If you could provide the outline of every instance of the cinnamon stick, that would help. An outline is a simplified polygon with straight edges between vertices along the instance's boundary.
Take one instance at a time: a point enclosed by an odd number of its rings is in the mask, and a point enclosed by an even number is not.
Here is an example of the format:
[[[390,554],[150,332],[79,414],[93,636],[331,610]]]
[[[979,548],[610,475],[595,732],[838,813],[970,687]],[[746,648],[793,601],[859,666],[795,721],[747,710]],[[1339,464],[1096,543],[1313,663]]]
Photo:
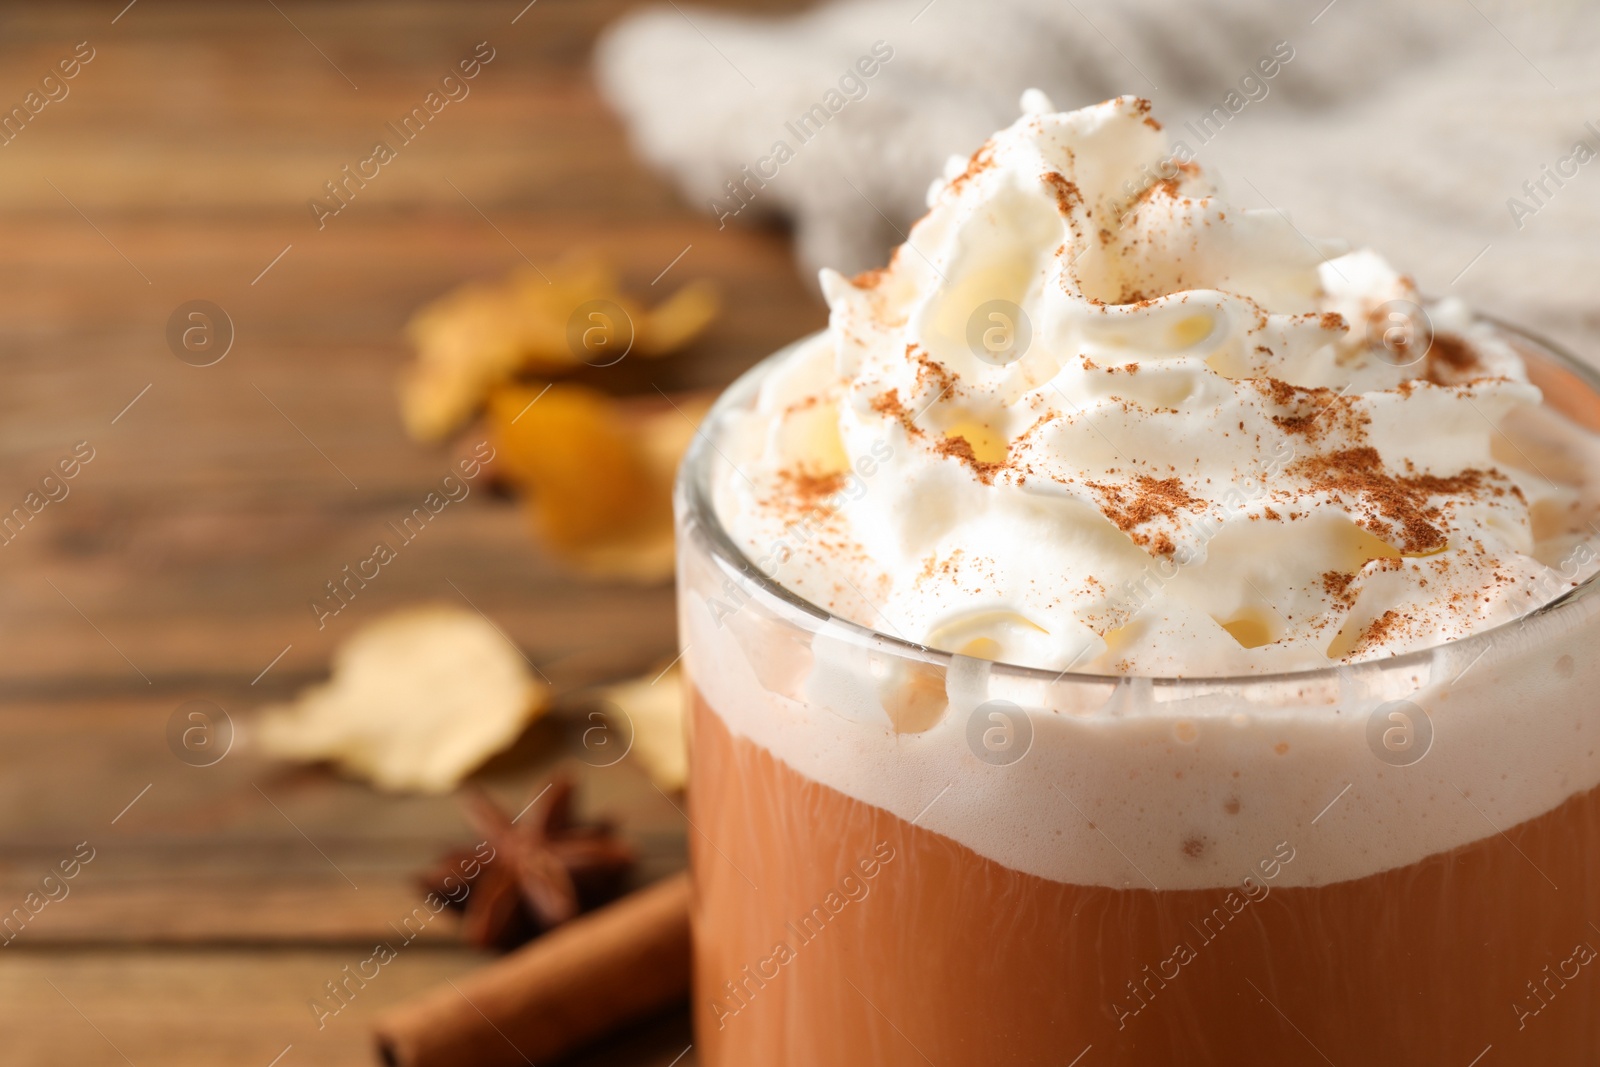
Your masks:
[[[573,920],[478,971],[402,1003],[379,1018],[374,1028],[380,1060],[391,1067],[525,1067],[526,1063],[545,1064],[621,1026],[685,999],[690,979],[689,890],[688,874],[679,874]]]

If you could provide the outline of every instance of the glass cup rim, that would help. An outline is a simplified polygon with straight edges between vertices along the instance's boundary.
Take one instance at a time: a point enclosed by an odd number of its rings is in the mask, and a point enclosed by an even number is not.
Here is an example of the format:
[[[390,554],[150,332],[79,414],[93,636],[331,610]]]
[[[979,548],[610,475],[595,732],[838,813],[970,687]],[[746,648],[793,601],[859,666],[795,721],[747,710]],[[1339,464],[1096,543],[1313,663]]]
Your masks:
[[[764,573],[736,542],[717,515],[711,481],[714,460],[728,462],[714,442],[727,418],[753,397],[766,375],[788,355],[826,333],[825,328],[786,344],[751,366],[721,392],[704,418],[680,464],[674,489],[678,512],[675,523],[680,541],[690,526],[698,532],[715,561],[750,584],[750,592],[810,618],[818,628],[825,626],[835,635],[884,651],[944,668],[973,657],[930,647],[864,626],[812,602]],[[1134,675],[1052,670],[998,661],[989,662],[989,671],[1024,681],[1053,685],[1066,682],[1103,685],[1137,681],[1159,687],[1186,686],[1258,686],[1313,683],[1349,670],[1403,670],[1427,665],[1442,648],[1483,654],[1500,639],[1536,618],[1577,617],[1600,584],[1599,571],[1553,599],[1494,627],[1463,637],[1384,658],[1285,671],[1228,675]],[[1538,333],[1481,313],[1474,318],[1535,349],[1600,396],[1600,370]]]

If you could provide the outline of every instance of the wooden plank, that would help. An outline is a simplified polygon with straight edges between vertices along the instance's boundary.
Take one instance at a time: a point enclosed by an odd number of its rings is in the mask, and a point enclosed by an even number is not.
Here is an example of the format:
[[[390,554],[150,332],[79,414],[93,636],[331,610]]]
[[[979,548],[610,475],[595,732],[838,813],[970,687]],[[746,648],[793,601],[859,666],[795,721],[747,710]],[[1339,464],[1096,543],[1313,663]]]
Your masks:
[[[120,1067],[158,1063],[168,1067],[215,1067],[220,1064],[266,1067],[282,1054],[278,1067],[340,1067],[373,1062],[368,1026],[378,1013],[409,996],[464,973],[481,962],[478,953],[413,945],[406,947],[319,1030],[310,1001],[346,967],[367,958],[360,949],[260,951],[55,951],[48,954],[9,952],[0,956],[0,1033],[4,1034],[7,1062],[39,1067]],[[690,1047],[687,1012],[677,1012],[641,1026],[572,1061],[574,1067],[628,1064],[640,1067],[693,1067],[697,1060]]]
[[[476,840],[452,797],[384,796],[324,772],[271,763],[249,748],[250,715],[238,713],[236,746],[212,767],[190,767],[167,747],[165,728],[176,704],[150,696],[140,700],[92,700],[9,706],[0,712],[0,915],[8,915],[84,842],[94,854],[65,889],[13,935],[12,948],[53,944],[366,943],[402,921],[420,901],[413,877],[444,851]],[[682,815],[630,761],[604,767],[587,764],[579,738],[588,720],[547,719],[537,723],[513,750],[494,759],[476,778],[510,810],[518,810],[557,768],[576,777],[583,814],[614,817],[640,853],[639,879],[647,882],[684,866]],[[457,924],[449,918],[429,927],[426,938],[457,942]]]

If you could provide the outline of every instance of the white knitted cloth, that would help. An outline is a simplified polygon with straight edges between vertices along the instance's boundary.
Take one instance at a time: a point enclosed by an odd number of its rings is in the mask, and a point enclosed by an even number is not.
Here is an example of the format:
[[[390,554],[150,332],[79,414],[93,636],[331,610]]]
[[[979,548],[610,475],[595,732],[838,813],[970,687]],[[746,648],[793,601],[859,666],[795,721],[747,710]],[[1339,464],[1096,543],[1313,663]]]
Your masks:
[[[1600,160],[1576,162],[1578,141],[1600,153],[1600,6],[1587,0],[1514,5],[1504,0],[1441,0],[1403,5],[1384,0],[1198,0],[836,0],[795,17],[737,17],[676,4],[627,16],[603,37],[595,58],[602,91],[624,117],[639,153],[674,176],[690,201],[722,215],[741,205],[724,183],[742,181],[747,206],[724,220],[734,226],[771,213],[793,218],[802,265],[852,271],[879,264],[923,209],[927,186],[951,154],[968,155],[990,133],[1016,118],[1021,90],[1040,87],[1064,110],[1127,92],[1150,97],[1159,117],[1242,206],[1282,208],[1307,233],[1376,247],[1433,294],[1459,293],[1479,308],[1533,326],[1600,357]],[[1280,41],[1294,52],[1269,81],[1256,68]],[[840,81],[863,58],[872,76]],[[871,63],[874,43],[893,57]],[[781,140],[793,158],[774,157]]]

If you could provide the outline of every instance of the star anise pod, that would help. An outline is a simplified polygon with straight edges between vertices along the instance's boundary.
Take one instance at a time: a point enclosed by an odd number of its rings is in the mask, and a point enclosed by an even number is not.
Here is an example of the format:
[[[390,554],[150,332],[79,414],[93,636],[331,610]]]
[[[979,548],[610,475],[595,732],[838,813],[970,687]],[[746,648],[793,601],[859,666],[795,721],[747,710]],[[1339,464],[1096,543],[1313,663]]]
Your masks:
[[[481,863],[482,848],[453,850],[420,879],[424,890],[437,893],[464,911],[464,937],[477,946],[509,949],[619,895],[635,860],[633,850],[617,837],[610,822],[578,823],[573,816],[573,782],[563,775],[552,780],[517,817],[508,816],[484,791],[473,789],[462,795],[467,817],[494,854],[491,860]]]

